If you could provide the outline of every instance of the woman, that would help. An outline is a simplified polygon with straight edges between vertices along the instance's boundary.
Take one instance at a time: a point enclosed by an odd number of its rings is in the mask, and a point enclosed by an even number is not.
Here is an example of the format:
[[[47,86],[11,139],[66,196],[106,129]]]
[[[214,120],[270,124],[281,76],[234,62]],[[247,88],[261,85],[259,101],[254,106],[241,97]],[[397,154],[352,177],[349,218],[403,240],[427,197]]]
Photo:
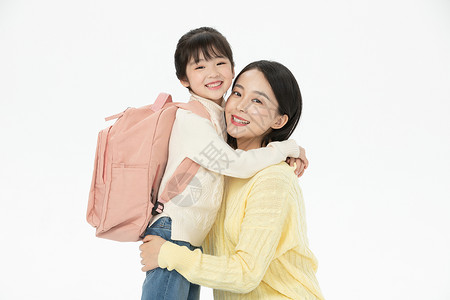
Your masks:
[[[204,245],[205,255],[198,249],[193,251],[166,241],[158,236],[147,236],[140,248],[144,272],[159,267],[177,271],[191,282],[213,288],[215,299],[323,299],[315,274],[317,267],[317,261],[308,246],[302,194],[292,167],[283,162],[262,170],[250,179],[227,178],[225,196],[215,223]],[[302,106],[301,94],[297,83],[291,72],[278,62],[259,61],[247,65],[236,78],[231,95],[228,99],[225,110],[230,145],[242,150],[249,150],[266,146],[269,142],[285,140],[291,135],[300,118]]]

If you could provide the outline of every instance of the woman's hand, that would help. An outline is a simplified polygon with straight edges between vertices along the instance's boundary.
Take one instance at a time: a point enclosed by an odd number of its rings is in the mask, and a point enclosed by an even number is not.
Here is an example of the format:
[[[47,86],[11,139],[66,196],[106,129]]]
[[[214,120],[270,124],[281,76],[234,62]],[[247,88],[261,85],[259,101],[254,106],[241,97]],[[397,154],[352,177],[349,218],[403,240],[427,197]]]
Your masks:
[[[158,257],[161,246],[167,241],[162,238],[158,236],[151,235],[147,235],[143,240],[143,244],[139,248],[141,252],[140,256],[142,257],[141,264],[145,266],[141,270],[145,272],[159,267],[158,262]]]
[[[301,177],[308,166],[309,164],[307,157],[306,159],[305,149],[301,147],[299,147],[300,149],[300,154],[299,158],[294,158],[288,157],[286,160],[287,163],[292,167],[296,164],[295,174],[299,177]]]

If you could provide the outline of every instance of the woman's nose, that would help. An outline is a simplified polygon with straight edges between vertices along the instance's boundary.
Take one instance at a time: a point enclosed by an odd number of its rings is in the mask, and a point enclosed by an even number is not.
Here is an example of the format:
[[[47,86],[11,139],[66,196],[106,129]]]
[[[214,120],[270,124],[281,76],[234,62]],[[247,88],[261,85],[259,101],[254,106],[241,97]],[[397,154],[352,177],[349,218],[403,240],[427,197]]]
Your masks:
[[[246,101],[245,103],[244,99],[241,99],[236,107],[237,109],[238,110],[242,112],[245,112],[247,108],[246,105]]]

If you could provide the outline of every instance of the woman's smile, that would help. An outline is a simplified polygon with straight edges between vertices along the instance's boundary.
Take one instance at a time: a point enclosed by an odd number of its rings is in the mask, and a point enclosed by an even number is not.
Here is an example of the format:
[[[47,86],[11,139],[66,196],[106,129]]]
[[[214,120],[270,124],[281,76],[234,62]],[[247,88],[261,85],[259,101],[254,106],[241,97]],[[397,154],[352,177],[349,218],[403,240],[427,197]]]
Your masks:
[[[233,124],[237,126],[245,126],[249,124],[251,122],[249,121],[248,121],[235,115],[233,115],[232,114],[231,119],[232,124]]]

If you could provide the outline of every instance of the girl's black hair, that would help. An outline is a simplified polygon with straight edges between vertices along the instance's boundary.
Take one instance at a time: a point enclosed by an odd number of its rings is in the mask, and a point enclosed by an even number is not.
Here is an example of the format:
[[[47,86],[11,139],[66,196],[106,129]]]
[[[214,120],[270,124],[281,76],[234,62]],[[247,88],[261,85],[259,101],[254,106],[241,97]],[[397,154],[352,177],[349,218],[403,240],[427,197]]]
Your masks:
[[[234,68],[233,52],[232,54],[231,46],[223,35],[215,29],[208,27],[202,27],[200,28],[194,29],[185,34],[179,39],[174,56],[176,75],[179,80],[187,80],[186,71],[186,67],[192,57],[195,61],[198,64],[200,52],[208,60],[215,57],[222,56],[229,59]]]
[[[268,143],[275,141],[283,141],[288,139],[291,135],[299,122],[302,110],[302,99],[299,86],[294,76],[288,68],[278,62],[263,60],[262,60],[249,63],[237,76],[233,84],[233,89],[240,76],[243,73],[250,70],[256,69],[263,73],[263,74],[269,83],[278,102],[278,113],[281,115],[288,115],[288,121],[281,129],[273,129],[262,139],[261,147],[267,146]],[[228,141],[229,145],[236,149],[237,145],[236,139],[228,135]]]

